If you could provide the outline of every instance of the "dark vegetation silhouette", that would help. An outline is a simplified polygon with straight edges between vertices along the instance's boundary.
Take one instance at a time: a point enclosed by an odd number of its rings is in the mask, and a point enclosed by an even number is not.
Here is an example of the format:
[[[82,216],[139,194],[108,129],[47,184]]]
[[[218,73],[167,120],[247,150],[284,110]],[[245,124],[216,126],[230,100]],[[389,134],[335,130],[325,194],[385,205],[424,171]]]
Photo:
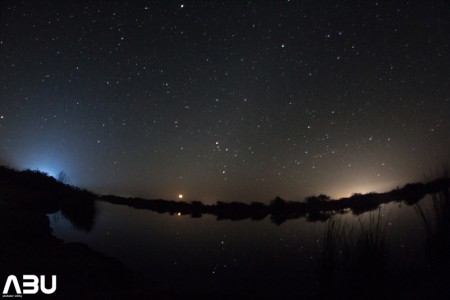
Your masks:
[[[70,179],[67,174],[63,171],[60,171],[57,176],[57,181],[62,183],[65,184],[69,184],[70,180]]]
[[[389,214],[387,217],[382,210],[378,209],[377,211],[370,212],[368,217],[364,221],[359,216],[357,222],[349,223],[344,222],[340,216],[331,217],[324,225],[320,247],[319,274],[319,290],[318,294],[319,298],[337,297],[340,293],[336,294],[336,291],[346,289],[341,298],[352,298],[374,289],[381,284],[384,278],[387,258],[389,254],[389,233],[388,229]]]
[[[450,266],[450,198],[449,190],[445,190],[431,196],[431,202],[426,203],[425,199],[417,203],[415,207],[416,211],[420,216],[424,226],[427,254],[432,267],[439,267],[443,265],[442,262],[445,262],[445,265]]]
[[[5,167],[0,167],[0,180],[2,196],[2,205],[13,207],[23,207],[29,209],[42,209],[48,213],[60,210],[65,217],[77,228],[86,231],[90,231],[93,226],[95,218],[95,199],[98,197],[93,193],[67,184],[68,176],[61,172],[58,180],[43,172],[32,170],[27,170],[19,172]]]
[[[123,266],[119,261],[92,250],[83,244],[75,243],[65,243],[52,235],[47,214],[54,213],[60,210],[77,228],[88,231],[93,227],[95,214],[95,194],[62,183],[42,172],[28,170],[19,172],[12,169],[0,166],[0,285],[5,284],[7,276],[14,274],[19,278],[24,274],[49,275],[57,275],[57,291],[52,295],[45,295],[45,299],[117,299],[140,298],[144,295],[153,295],[159,299],[159,292],[146,287],[144,280]],[[31,295],[39,300],[42,295]]]
[[[450,187],[450,177],[444,177],[425,183],[406,184],[403,188],[397,188],[389,192],[382,193],[355,194],[350,197],[334,200],[325,195],[307,197],[305,202],[286,201],[278,196],[268,204],[254,202],[249,204],[238,202],[219,202],[209,205],[198,201],[188,202],[157,199],[158,200],[148,200],[140,198],[125,198],[109,195],[99,197],[100,200],[116,204],[120,204],[139,209],[146,209],[161,213],[167,213],[174,215],[179,213],[197,218],[205,214],[215,215],[218,220],[241,220],[245,219],[262,220],[269,216],[272,222],[279,225],[289,220],[304,217],[311,222],[319,221],[323,222],[328,220],[333,215],[345,212],[349,210],[356,215],[375,210],[382,204],[393,202],[403,202],[409,205],[414,205],[427,194],[433,194]]]
[[[450,267],[450,189],[444,189],[430,196],[431,199],[423,199],[415,204],[415,209],[422,221],[424,232],[424,245],[428,263],[429,271],[441,278],[448,278]],[[450,173],[448,167],[444,165],[441,176],[448,177]]]
[[[119,261],[107,257],[81,244],[65,243],[51,235],[47,214],[59,211],[79,230],[89,231],[93,228],[96,212],[95,201],[105,201],[141,209],[147,209],[160,213],[185,214],[197,219],[204,214],[216,215],[217,220],[262,220],[269,217],[272,222],[279,225],[288,220],[303,217],[311,222],[320,221],[324,226],[320,247],[317,298],[368,298],[368,291],[377,297],[398,297],[404,294],[404,288],[419,282],[420,274],[426,274],[430,280],[429,286],[439,282],[439,287],[428,293],[437,299],[446,289],[450,264],[450,180],[447,171],[438,179],[424,183],[409,184],[385,193],[354,194],[350,197],[334,200],[325,195],[311,196],[300,202],[286,201],[278,196],[268,204],[254,202],[249,204],[237,202],[218,202],[209,206],[198,201],[188,202],[161,200],[148,200],[137,198],[124,198],[113,196],[99,196],[68,184],[68,177],[64,173],[56,179],[38,171],[18,171],[5,167],[0,167],[0,237],[2,241],[0,260],[0,280],[4,280],[10,273],[25,274],[31,270],[43,274],[59,274],[58,293],[68,299],[117,299],[150,296],[157,298],[181,298],[186,296],[158,287],[154,288],[136,274],[126,269]],[[386,262],[389,256],[389,233],[379,205],[390,202],[402,202],[414,206],[423,223],[425,231],[425,244],[429,260],[429,268],[391,280],[386,279]],[[352,224],[343,222],[340,214],[351,212],[358,217],[363,213],[370,212],[369,217]],[[429,193],[432,202],[426,203],[423,199]]]
[[[359,216],[357,222],[344,222],[341,215],[334,215],[324,223],[319,246],[320,258],[318,268],[318,289],[315,299],[394,299],[398,298],[411,299],[450,299],[450,291],[447,286],[450,281],[450,187],[444,185],[444,189],[437,189],[433,183],[429,189],[423,184],[407,184],[402,194],[407,196],[405,202],[409,204],[415,203],[414,208],[423,224],[424,231],[416,234],[423,234],[427,265],[422,267],[414,267],[404,266],[401,273],[395,274],[388,272],[390,241],[390,213],[386,214],[382,209],[370,212],[364,222]],[[444,168],[439,177],[449,178],[448,168]],[[424,197],[417,201],[418,195],[426,195],[429,190],[433,191],[428,197]]]

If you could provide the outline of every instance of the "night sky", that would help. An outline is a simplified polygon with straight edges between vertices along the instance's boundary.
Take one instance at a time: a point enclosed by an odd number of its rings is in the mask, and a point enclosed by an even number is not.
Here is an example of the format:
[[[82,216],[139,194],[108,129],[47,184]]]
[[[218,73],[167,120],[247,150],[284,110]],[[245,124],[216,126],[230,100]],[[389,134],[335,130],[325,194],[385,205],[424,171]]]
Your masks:
[[[171,199],[182,193],[185,200],[217,201],[268,201],[278,195],[289,200],[300,200],[309,195],[323,193],[336,197],[347,196],[354,192],[384,191],[409,182],[420,180],[441,164],[450,161],[450,1],[197,1],[31,1],[3,1],[0,5],[0,162],[19,169],[38,169],[54,176],[62,170],[71,178],[69,183],[101,193]]]

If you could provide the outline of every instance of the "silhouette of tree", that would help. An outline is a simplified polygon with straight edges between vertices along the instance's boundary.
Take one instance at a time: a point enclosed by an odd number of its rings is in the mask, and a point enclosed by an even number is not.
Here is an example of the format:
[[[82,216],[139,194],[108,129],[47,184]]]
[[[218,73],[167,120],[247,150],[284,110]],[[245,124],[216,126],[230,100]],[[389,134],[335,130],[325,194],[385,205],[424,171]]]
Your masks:
[[[274,200],[272,200],[270,205],[274,208],[278,208],[285,207],[286,205],[286,201],[283,199],[277,196]]]
[[[57,180],[62,183],[64,184],[68,184],[70,182],[70,178],[68,176],[64,171],[60,171],[57,176]]]
[[[309,204],[315,204],[328,201],[331,199],[329,196],[322,194],[318,195],[320,196],[310,196],[306,198],[306,202]]]

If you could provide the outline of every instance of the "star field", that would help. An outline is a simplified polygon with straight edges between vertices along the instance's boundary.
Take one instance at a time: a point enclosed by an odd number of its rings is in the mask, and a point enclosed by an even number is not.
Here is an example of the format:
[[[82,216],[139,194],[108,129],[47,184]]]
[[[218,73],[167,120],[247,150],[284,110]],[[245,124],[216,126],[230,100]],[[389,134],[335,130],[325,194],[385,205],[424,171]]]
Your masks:
[[[311,194],[324,193],[339,197],[355,192],[383,191],[408,182],[423,179],[422,175],[448,161],[450,150],[450,60],[448,56],[450,36],[449,2],[444,1],[422,2],[414,1],[376,2],[342,1],[333,3],[318,1],[40,1],[8,1],[0,6],[0,161],[13,167],[39,169],[54,175],[63,170],[74,184],[102,193],[174,199],[183,193],[184,199],[210,202],[218,200],[267,201],[278,195],[295,201]]]

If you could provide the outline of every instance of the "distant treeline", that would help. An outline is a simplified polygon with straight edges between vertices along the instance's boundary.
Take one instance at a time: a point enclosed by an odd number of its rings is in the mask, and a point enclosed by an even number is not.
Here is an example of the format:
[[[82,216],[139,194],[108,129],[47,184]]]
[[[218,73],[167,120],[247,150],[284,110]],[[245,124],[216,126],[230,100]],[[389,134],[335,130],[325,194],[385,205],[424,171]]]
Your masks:
[[[380,204],[396,201],[411,205],[416,203],[426,195],[435,193],[450,188],[450,178],[445,171],[443,177],[427,183],[419,183],[407,184],[401,188],[397,188],[389,192],[382,193],[355,194],[350,197],[334,200],[325,195],[311,196],[306,198],[304,202],[287,201],[277,197],[268,204],[260,202],[254,202],[249,204],[238,202],[219,202],[210,205],[197,201],[188,202],[164,200],[160,199],[150,200],[139,198],[126,198],[109,195],[101,196],[59,181],[45,173],[32,170],[18,171],[0,165],[0,194],[3,202],[13,206],[32,207],[45,207],[50,210],[61,209],[62,213],[71,220],[74,225],[85,230],[90,230],[93,225],[95,213],[95,199],[140,209],[146,209],[161,213],[190,215],[194,218],[198,218],[205,214],[215,215],[218,220],[241,220],[245,219],[262,220],[269,216],[273,223],[280,224],[290,219],[305,217],[309,221],[326,221],[332,214],[341,213],[351,210],[355,215],[378,208]]]
[[[191,215],[194,218],[198,218],[205,214],[215,215],[218,220],[241,220],[245,219],[260,220],[265,219],[269,214],[272,222],[279,225],[288,220],[302,217],[306,217],[308,221],[325,221],[332,215],[336,213],[342,213],[346,211],[351,210],[354,214],[358,214],[378,208],[380,204],[392,202],[404,202],[408,205],[412,205],[416,203],[426,195],[436,193],[442,190],[450,188],[450,178],[444,177],[428,183],[418,183],[408,184],[401,188],[397,188],[389,192],[382,193],[355,194],[350,197],[337,200],[333,200],[329,196],[323,195],[306,197],[305,202],[301,202],[285,201],[278,196],[268,204],[258,202],[254,202],[249,204],[238,202],[217,202],[216,204],[208,205],[198,201],[193,201],[189,203],[180,201],[171,201],[159,199],[155,200],[148,200],[140,198],[124,198],[110,195],[100,197],[101,200],[116,204],[120,204],[139,209],[148,209],[160,213]]]

